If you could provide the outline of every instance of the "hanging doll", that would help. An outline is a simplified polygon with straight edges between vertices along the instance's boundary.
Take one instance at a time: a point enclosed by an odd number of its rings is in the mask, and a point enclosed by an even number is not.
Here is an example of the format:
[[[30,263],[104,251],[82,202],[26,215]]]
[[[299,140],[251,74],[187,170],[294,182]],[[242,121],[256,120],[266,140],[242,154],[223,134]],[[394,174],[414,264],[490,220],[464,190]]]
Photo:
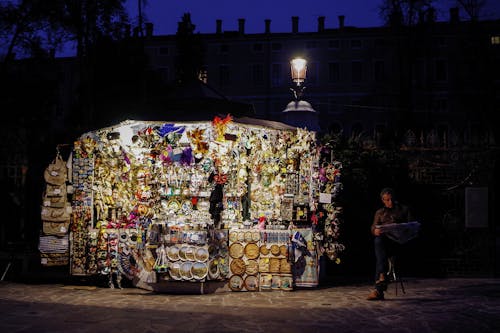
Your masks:
[[[209,212],[210,213],[216,229],[220,229],[221,225],[221,215],[223,208],[223,186],[227,180],[227,176],[219,173],[212,172],[207,180],[211,183],[214,182],[214,186],[209,198],[210,205]]]

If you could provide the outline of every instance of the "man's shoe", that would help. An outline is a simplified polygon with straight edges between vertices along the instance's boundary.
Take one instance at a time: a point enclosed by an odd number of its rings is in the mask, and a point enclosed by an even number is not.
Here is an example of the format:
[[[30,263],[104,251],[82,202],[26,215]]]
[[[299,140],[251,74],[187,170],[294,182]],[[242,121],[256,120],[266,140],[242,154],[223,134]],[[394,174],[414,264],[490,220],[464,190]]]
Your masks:
[[[368,294],[367,300],[384,300],[384,296],[383,292],[380,292],[376,290],[372,290],[369,295]]]

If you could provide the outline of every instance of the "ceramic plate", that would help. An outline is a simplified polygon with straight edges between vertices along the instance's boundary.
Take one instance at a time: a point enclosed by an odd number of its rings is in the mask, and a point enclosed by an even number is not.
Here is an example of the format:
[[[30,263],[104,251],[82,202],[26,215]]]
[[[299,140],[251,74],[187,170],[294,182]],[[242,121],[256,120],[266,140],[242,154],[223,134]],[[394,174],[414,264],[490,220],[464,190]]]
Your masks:
[[[168,247],[167,252],[167,256],[169,260],[174,261],[179,260],[179,247],[175,246],[172,246]]]
[[[193,275],[191,271],[193,264],[192,262],[186,261],[187,262],[183,262],[180,267],[180,275],[182,279],[189,280],[193,278]]]
[[[170,263],[169,266],[168,272],[171,278],[175,280],[179,280],[181,279],[180,270],[181,264],[178,262],[172,262],[174,263]]]
[[[233,275],[229,280],[229,286],[232,291],[240,291],[243,287],[244,282],[241,276],[237,275]]]
[[[191,271],[192,276],[197,280],[201,280],[205,278],[206,277],[208,272],[208,268],[206,264],[201,262],[196,262],[192,264]]]
[[[244,251],[243,245],[240,243],[232,243],[229,249],[229,253],[232,258],[239,258],[243,257]]]
[[[213,259],[209,261],[208,266],[208,275],[210,279],[217,279],[219,276],[219,272],[218,261],[217,259]]]
[[[259,280],[258,282],[258,277],[254,275],[249,275],[245,278],[244,282],[245,288],[249,291],[254,291],[258,290],[258,286]]]
[[[244,252],[245,254],[248,259],[255,259],[259,257],[260,250],[258,245],[254,243],[248,243],[245,247]]]
[[[195,248],[194,256],[196,261],[201,262],[205,262],[207,261],[209,257],[209,253],[207,249],[203,247],[197,247],[199,248]]]

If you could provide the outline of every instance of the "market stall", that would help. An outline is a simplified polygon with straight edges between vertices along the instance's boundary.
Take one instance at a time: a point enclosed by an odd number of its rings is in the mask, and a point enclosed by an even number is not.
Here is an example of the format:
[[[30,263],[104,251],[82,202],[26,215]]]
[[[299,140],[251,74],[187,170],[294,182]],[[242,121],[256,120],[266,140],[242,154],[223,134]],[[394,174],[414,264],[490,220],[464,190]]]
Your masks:
[[[72,275],[103,275],[108,277],[110,287],[119,286],[123,278],[131,279],[136,286],[152,290],[162,290],[162,286],[180,286],[189,283],[203,284],[217,282],[234,291],[291,290],[295,287],[317,286],[319,282],[319,256],[324,255],[336,261],[344,246],[338,242],[341,207],[335,204],[335,198],[341,189],[340,174],[342,165],[338,162],[324,161],[314,132],[279,123],[249,118],[234,119],[228,115],[210,121],[180,122],[126,121],[110,127],[83,134],[74,144],[71,154],[64,162],[59,154],[47,169],[56,181],[47,176],[47,188],[42,206],[43,231],[40,237],[42,264],[68,264]],[[52,186],[59,186],[55,196]]]

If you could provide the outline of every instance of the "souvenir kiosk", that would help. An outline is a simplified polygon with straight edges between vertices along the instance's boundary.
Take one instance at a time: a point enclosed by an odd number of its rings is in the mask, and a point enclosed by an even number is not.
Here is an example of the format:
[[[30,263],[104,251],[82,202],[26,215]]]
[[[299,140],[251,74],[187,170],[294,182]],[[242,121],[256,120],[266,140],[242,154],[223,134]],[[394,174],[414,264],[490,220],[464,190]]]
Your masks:
[[[313,287],[318,285],[319,256],[324,255],[336,261],[344,247],[338,241],[341,208],[335,205],[335,198],[341,189],[339,162],[321,162],[321,148],[317,146],[315,132],[289,126],[281,123],[248,118],[234,119],[228,115],[210,121],[184,122],[126,121],[110,127],[83,134],[75,143],[67,160],[63,161],[59,154],[48,167],[44,176],[47,184],[41,211],[43,228],[40,238],[40,249],[43,265],[68,265],[71,275],[103,275],[109,277],[109,287],[119,286],[123,278],[130,279],[136,287],[158,291],[181,291],[189,285],[202,293],[217,290],[247,291],[292,290],[297,287]]]

